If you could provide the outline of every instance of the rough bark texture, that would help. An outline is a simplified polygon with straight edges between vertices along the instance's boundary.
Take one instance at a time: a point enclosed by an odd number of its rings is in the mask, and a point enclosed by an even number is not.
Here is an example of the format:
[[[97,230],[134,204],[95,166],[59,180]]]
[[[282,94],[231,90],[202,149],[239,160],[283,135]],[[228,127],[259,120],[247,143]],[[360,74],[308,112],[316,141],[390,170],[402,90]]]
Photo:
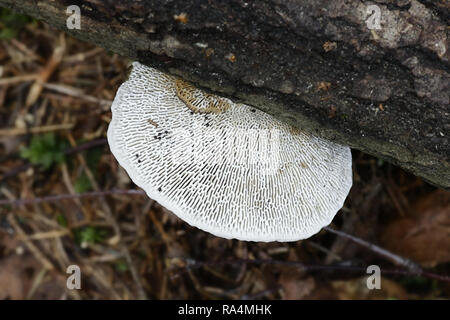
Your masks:
[[[9,7],[40,19],[77,37],[188,80],[197,85],[252,105],[296,126],[395,163],[441,187],[450,189],[450,106],[449,37],[450,3],[444,0],[381,0],[377,1],[337,0],[299,0],[223,1],[187,0],[158,1],[142,0],[69,0],[0,0],[0,6]],[[66,7],[73,4],[79,5],[82,13],[81,30],[66,30]],[[365,23],[370,15],[365,9],[375,3],[381,10],[381,30],[370,30]]]

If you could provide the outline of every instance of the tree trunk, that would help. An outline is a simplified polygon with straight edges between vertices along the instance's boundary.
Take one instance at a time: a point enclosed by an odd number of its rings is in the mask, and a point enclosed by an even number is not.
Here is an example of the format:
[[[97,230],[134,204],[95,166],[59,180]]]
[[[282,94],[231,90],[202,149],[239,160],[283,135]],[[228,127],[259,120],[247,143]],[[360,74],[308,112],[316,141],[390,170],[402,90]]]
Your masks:
[[[293,125],[400,165],[440,187],[450,189],[450,107],[449,35],[450,5],[448,1],[414,0],[379,0],[374,2],[350,0],[229,0],[225,1],[187,0],[158,1],[138,0],[0,0],[0,6],[9,7],[42,20],[79,38],[96,44],[114,52],[183,78],[209,90],[255,106]],[[68,30],[66,25],[68,5],[78,5],[81,10],[81,30]],[[380,10],[381,25],[377,28],[377,11],[367,12],[367,6],[375,4]]]

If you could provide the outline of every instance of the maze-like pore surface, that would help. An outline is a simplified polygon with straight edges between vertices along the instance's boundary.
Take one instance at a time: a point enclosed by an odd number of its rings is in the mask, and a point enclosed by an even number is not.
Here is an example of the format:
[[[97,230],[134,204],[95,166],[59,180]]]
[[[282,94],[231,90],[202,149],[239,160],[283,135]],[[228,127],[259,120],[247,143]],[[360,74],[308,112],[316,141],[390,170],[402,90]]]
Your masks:
[[[135,62],[130,77],[120,88],[112,106],[112,119],[108,131],[108,139],[112,152],[136,184],[145,190],[149,196],[190,224],[221,237],[258,241],[293,241],[309,237],[330,223],[336,213],[342,206],[352,184],[351,154],[350,149],[297,130],[267,114],[247,105],[235,103],[228,99],[205,93],[180,80]]]

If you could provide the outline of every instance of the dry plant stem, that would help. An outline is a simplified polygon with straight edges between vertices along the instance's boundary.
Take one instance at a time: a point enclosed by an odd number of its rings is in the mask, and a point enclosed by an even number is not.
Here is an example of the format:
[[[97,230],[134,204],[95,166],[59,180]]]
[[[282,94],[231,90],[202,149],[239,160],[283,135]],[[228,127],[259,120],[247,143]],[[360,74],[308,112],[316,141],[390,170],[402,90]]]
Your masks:
[[[110,292],[115,300],[121,300],[122,298],[120,294],[117,291],[111,284],[107,279],[107,277],[102,269],[103,268],[94,268],[89,264],[85,264],[82,266],[82,270],[86,270],[85,271],[88,275],[92,276],[106,289]],[[80,257],[79,260],[83,260]]]
[[[38,77],[33,84],[30,89],[25,104],[26,109],[27,109],[36,102],[40,95],[43,89],[43,86],[47,81],[60,63],[64,55],[65,49],[65,40],[64,35],[65,34],[61,33],[60,38],[60,42],[58,46],[54,49],[53,54],[48,62],[42,71],[40,72]]]
[[[45,88],[62,94],[80,99],[85,101],[99,104],[106,107],[110,107],[112,103],[112,101],[103,99],[100,99],[93,96],[87,95],[82,92],[82,90],[64,85],[52,84],[48,83],[43,85]]]
[[[383,270],[384,274],[415,275],[419,275],[428,278],[435,279],[441,281],[450,282],[450,277],[436,274],[426,271],[421,268],[416,263],[388,251],[387,250],[356,237],[343,232],[326,227],[325,229],[330,232],[353,241],[372,251],[381,255],[394,263],[408,268],[408,270]],[[367,268],[359,267],[325,265],[306,265],[300,262],[271,260],[259,260],[241,259],[237,260],[210,262],[190,262],[187,268],[192,269],[199,268],[208,265],[245,263],[243,264],[274,264],[289,265],[301,268],[306,271],[327,270],[334,270],[353,271],[365,273]],[[115,189],[106,191],[97,191],[78,194],[67,194],[43,197],[39,197],[34,199],[20,199],[16,200],[12,199],[0,200],[0,205],[20,206],[30,204],[38,204],[44,202],[50,202],[87,197],[102,197],[115,194],[130,195],[145,195],[145,191],[131,189],[127,190],[121,189]],[[136,278],[140,278],[135,270],[134,270]],[[118,227],[116,223],[115,232]]]
[[[69,56],[63,58],[63,63],[68,63],[66,64],[82,62],[103,52],[104,52],[104,48],[95,48],[89,51],[79,53]]]
[[[252,300],[261,299],[268,295],[273,294],[280,290],[282,288],[278,286],[275,286],[277,287],[267,289],[250,295],[244,295],[240,297],[240,300]]]
[[[40,232],[29,235],[24,238],[21,237],[23,236],[19,236],[18,239],[23,241],[26,240],[36,240],[53,239],[62,237],[70,234],[69,230],[55,230],[51,231],[45,232]]]
[[[371,208],[373,203],[378,196],[382,189],[382,184],[378,181],[372,180],[371,184],[371,188],[364,198],[357,198],[356,207],[361,208],[364,212],[368,212]],[[337,237],[329,249],[329,252],[324,262],[327,264],[331,264],[335,259],[334,255],[337,253],[342,252],[344,248],[347,244],[348,239],[341,237]],[[350,210],[343,224],[341,225],[340,230],[342,232],[351,232],[358,220],[358,216],[356,212]]]
[[[30,133],[33,134],[41,133],[50,132],[61,130],[68,130],[72,129],[75,125],[75,123],[67,123],[65,124],[49,125],[37,127],[27,128],[16,128],[4,129],[0,129],[0,137],[5,136],[12,136],[28,134]]]
[[[26,296],[27,301],[28,300],[31,299],[38,288],[42,283],[46,274],[47,274],[48,270],[48,269],[44,267],[39,271],[35,277],[31,287],[28,292]]]
[[[12,213],[7,215],[7,219],[8,223],[13,227],[15,231],[23,240],[25,244],[32,253],[36,258],[42,264],[45,269],[49,270],[53,270],[54,268],[53,264],[48,260],[32,242],[31,240],[27,239],[27,235],[16,221]]]
[[[28,57],[29,57],[33,60],[36,60],[40,62],[41,63],[45,63],[45,60],[40,56],[36,54],[33,50],[29,48],[23,43],[16,39],[11,39],[10,42],[13,46],[23,53]]]
[[[389,251],[369,242],[352,235],[327,227],[323,228],[331,233],[335,234],[339,236],[350,240],[384,257],[393,263],[407,268],[409,270],[418,273],[422,273],[423,269],[416,263],[408,259],[395,254]]]
[[[28,81],[35,80],[38,78],[38,75],[32,74],[31,75],[27,75],[12,77],[0,79],[0,86],[3,86],[15,84]]]
[[[139,299],[144,300],[148,299],[148,298],[145,292],[144,287],[135,266],[130,253],[127,246],[123,241],[123,239],[120,228],[111,210],[104,197],[100,196],[101,203],[107,219],[113,227],[115,233],[119,238],[119,242],[130,269],[133,278],[137,286]],[[77,154],[77,157],[81,164],[83,168],[95,191],[100,192],[100,188],[91,171],[87,165],[85,159],[81,154]],[[76,147],[76,143],[74,139],[71,134],[68,134],[68,138],[72,146],[72,147]]]
[[[209,299],[213,298],[212,297],[204,288],[197,279],[192,271],[193,270],[187,270],[187,272],[197,292],[204,296],[205,298]]]
[[[51,196],[39,197],[32,199],[19,199],[15,200],[5,199],[0,200],[0,205],[8,205],[16,207],[17,206],[33,204],[37,204],[45,202],[54,202],[71,199],[79,198],[96,197],[100,197],[112,195],[116,194],[127,195],[145,195],[145,192],[142,190],[136,190],[132,189],[128,190],[120,189],[113,189],[106,191],[98,191],[90,192],[75,194],[67,194],[55,195]]]
[[[170,241],[169,237],[164,230],[163,226],[162,225],[158,219],[155,216],[151,208],[148,211],[149,216],[155,226],[160,234],[165,244],[169,249],[170,245]]]
[[[67,155],[84,151],[89,149],[95,147],[103,145],[107,143],[107,140],[104,138],[100,138],[85,143],[71,148],[67,150],[65,150],[64,154]]]
[[[332,251],[333,250],[328,249],[321,245],[312,241],[308,241],[308,245],[309,245],[319,251],[326,253],[328,256],[337,261],[342,261],[342,258],[337,254]]]
[[[68,166],[64,163],[61,165],[62,177],[65,185],[71,195],[75,195],[76,193],[75,191],[72,183],[70,177],[67,167]],[[86,219],[86,217],[90,217],[90,216],[87,211],[82,204],[79,198],[75,198],[74,201],[80,210],[83,214],[83,218]]]
[[[249,264],[250,265],[261,265],[265,264],[270,265],[278,265],[295,267],[307,272],[320,271],[341,271],[361,273],[367,275],[367,267],[335,265],[319,265],[307,264],[297,261],[286,261],[271,259],[235,259],[216,261],[197,261],[190,259],[186,261],[186,267],[182,270],[171,276],[175,278],[189,270],[197,269],[206,266],[231,265]],[[383,268],[381,273],[388,275],[419,276],[445,282],[450,282],[450,277],[429,272],[421,272],[408,270],[388,269]]]

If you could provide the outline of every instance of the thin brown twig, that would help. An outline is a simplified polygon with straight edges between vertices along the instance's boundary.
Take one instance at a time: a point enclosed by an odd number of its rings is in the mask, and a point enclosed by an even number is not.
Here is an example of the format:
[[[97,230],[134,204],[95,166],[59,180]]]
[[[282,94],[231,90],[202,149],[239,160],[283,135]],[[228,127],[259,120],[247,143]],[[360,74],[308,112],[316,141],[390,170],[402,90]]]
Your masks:
[[[327,227],[325,227],[326,230],[337,235],[348,239],[386,258],[393,263],[407,268],[407,270],[382,270],[386,274],[415,275],[435,279],[441,281],[450,282],[450,277],[429,272],[424,270],[414,262],[408,259],[395,254],[385,249],[350,234]],[[49,202],[86,197],[103,197],[109,195],[119,194],[134,195],[145,195],[144,190],[128,189],[111,189],[113,190],[88,192],[79,194],[68,194],[40,197],[32,199],[4,200],[0,200],[0,205],[6,205],[17,206],[29,204],[36,204],[44,202]],[[191,263],[187,268],[197,268],[212,264],[229,264],[238,263],[261,264],[280,264],[300,267],[306,271],[325,270],[342,270],[362,272],[367,269],[361,267],[322,265],[307,265],[300,262],[269,260],[256,260],[240,259],[231,261]]]
[[[56,131],[63,130],[68,130],[72,129],[75,125],[75,123],[65,123],[61,124],[58,124],[41,126],[37,127],[25,128],[12,128],[0,129],[0,137],[3,136],[15,136],[19,135],[43,133]]]
[[[339,271],[354,272],[366,274],[367,270],[367,267],[359,266],[333,265],[307,264],[297,261],[287,261],[271,259],[233,259],[214,261],[197,261],[190,259],[186,259],[178,258],[182,260],[186,260],[186,266],[180,271],[171,276],[174,278],[179,276],[179,275],[188,272],[186,271],[201,268],[206,266],[229,265],[251,264],[256,265],[261,265],[265,264],[270,265],[278,265],[289,266],[299,268],[306,272],[321,271]],[[414,271],[405,269],[388,269],[382,268],[381,271],[383,274],[392,275],[415,276],[420,276],[446,282],[450,282],[450,277],[429,272]]]
[[[95,56],[105,51],[104,50],[103,48],[95,48],[86,52],[82,52],[71,55],[63,58],[63,63],[67,64],[83,62],[90,58]]]
[[[243,295],[238,299],[241,300],[254,300],[261,299],[266,296],[278,292],[281,288],[282,287],[278,285],[268,289],[257,292],[253,294],[247,294]]]
[[[45,269],[49,270],[53,270],[54,268],[53,264],[47,259],[33,243],[31,240],[27,239],[27,235],[25,232],[16,221],[13,215],[14,214],[8,214],[7,219],[8,223],[13,227],[15,231],[24,243],[36,258],[42,264]]]
[[[45,63],[45,60],[33,50],[29,48],[23,43],[18,40],[13,38],[13,39],[10,40],[10,43],[17,49],[23,53],[27,56],[33,58],[31,59],[36,60],[42,63]]]
[[[420,273],[423,272],[422,268],[416,263],[404,257],[402,257],[387,250],[367,241],[357,237],[344,232],[333,229],[329,227],[324,227],[324,229],[331,233],[335,234],[339,236],[350,240],[384,257],[393,263],[397,265],[402,266],[408,269],[408,270]]]
[[[95,147],[103,145],[107,143],[107,140],[104,138],[100,138],[93,140],[68,149],[63,152],[65,153],[63,154],[68,155],[84,151],[89,149]]]
[[[84,93],[82,90],[64,85],[46,83],[45,85],[44,83],[44,88],[72,97],[89,102],[96,103],[103,106],[107,106],[110,107],[112,103],[112,101],[104,99],[97,98],[93,96],[90,96]]]
[[[34,199],[4,199],[0,200],[0,205],[20,206],[22,205],[37,204],[45,202],[55,202],[65,200],[78,198],[93,197],[100,197],[112,195],[116,194],[129,195],[145,195],[145,192],[143,190],[131,189],[111,189],[113,190],[100,191],[96,191],[83,193],[73,194],[64,194],[33,198]]]
[[[70,178],[69,170],[68,169],[66,163],[62,163],[61,168],[62,175],[62,179],[66,187],[70,194],[74,195],[76,194],[75,187],[74,187]],[[83,216],[83,220],[89,219],[90,217],[89,211],[85,209],[81,202],[79,198],[74,198],[74,202],[78,207]]]
[[[64,55],[66,48],[65,40],[63,32],[60,35],[59,45],[54,48],[52,56],[50,58],[40,73],[38,77],[31,86],[29,90],[28,95],[25,102],[25,108],[27,109],[36,102],[40,95],[43,89],[43,84],[45,84],[61,62]]]
[[[139,299],[143,300],[147,300],[148,298],[144,288],[143,284],[134,264],[134,262],[129,250],[125,243],[124,244],[122,233],[119,225],[113,214],[111,209],[105,199],[103,195],[99,197],[106,219],[112,226],[116,236],[119,238],[119,243],[126,260],[133,279],[136,283]],[[77,157],[81,164],[93,188],[97,192],[101,192],[98,184],[92,172],[89,168],[83,156],[78,152]],[[67,136],[72,146],[73,147],[77,146],[75,140],[69,132],[68,136]]]
[[[3,86],[15,84],[22,82],[32,81],[37,79],[39,75],[37,74],[32,74],[28,75],[25,75],[12,77],[0,79],[0,86]]]

